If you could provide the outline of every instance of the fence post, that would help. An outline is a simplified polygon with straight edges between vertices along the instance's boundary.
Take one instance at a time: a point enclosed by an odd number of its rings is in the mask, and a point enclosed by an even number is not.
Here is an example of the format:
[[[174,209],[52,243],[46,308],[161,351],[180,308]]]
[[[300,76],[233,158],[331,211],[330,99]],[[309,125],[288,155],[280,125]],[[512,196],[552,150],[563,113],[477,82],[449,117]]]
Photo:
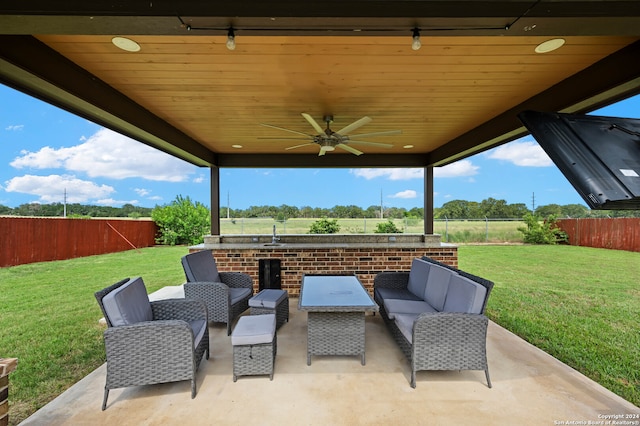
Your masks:
[[[445,216],[445,241],[448,242],[449,242],[448,233],[448,218],[449,217]]]
[[[485,215],[485,242],[488,242],[489,238],[488,224],[489,222],[487,217]]]
[[[365,216],[364,221],[364,234],[368,233],[367,232],[367,220]]]

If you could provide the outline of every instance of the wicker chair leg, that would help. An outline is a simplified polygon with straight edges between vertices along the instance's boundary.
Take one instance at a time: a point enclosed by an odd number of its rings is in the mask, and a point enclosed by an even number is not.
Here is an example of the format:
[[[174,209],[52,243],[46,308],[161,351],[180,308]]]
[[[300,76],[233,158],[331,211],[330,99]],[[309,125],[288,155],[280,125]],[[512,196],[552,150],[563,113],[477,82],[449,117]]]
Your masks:
[[[105,387],[103,402],[102,406],[102,410],[103,412],[106,408],[107,401],[109,393],[109,389],[108,389]]]
[[[194,399],[196,395],[196,382],[195,377],[192,377],[191,384],[191,398]]]
[[[231,334],[231,321],[230,319],[227,323],[227,335],[230,336]]]
[[[488,367],[485,369],[485,373],[489,389],[490,388],[492,388],[492,384],[490,379]]]
[[[411,387],[415,389],[416,387],[416,372],[417,371],[413,370],[411,376],[411,381],[410,383]]]

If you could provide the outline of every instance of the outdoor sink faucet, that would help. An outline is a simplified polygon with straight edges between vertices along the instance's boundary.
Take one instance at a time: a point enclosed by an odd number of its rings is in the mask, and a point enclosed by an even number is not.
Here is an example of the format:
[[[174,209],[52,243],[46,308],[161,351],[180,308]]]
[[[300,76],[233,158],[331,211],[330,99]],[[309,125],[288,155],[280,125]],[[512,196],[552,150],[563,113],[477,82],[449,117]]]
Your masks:
[[[276,244],[280,239],[280,238],[276,236],[276,226],[274,223],[273,227],[272,244]]]

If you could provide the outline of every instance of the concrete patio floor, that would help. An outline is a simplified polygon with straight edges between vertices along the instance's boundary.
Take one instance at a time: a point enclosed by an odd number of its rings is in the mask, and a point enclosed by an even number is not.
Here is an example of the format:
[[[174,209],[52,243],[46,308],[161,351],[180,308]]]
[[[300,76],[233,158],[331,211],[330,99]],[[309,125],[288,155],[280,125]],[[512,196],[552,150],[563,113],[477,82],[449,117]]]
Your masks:
[[[26,420],[21,425],[164,425],[181,423],[188,425],[290,424],[295,425],[375,425],[380,424],[425,425],[477,424],[484,425],[521,425],[606,424],[607,416],[638,414],[640,409],[497,325],[490,322],[488,334],[488,359],[493,388],[488,388],[482,371],[418,372],[417,389],[409,386],[410,368],[378,314],[366,316],[366,366],[361,366],[359,357],[313,357],[311,366],[306,365],[306,313],[297,310],[297,299],[290,298],[290,321],[278,329],[278,348],[273,382],[266,376],[241,377],[234,383],[232,379],[232,348],[224,324],[210,326],[211,357],[203,360],[197,373],[198,394],[194,400],[190,398],[189,381],[111,390],[106,411],[101,411],[106,365],[100,367]],[[168,288],[154,294],[152,299],[175,295],[176,288]]]

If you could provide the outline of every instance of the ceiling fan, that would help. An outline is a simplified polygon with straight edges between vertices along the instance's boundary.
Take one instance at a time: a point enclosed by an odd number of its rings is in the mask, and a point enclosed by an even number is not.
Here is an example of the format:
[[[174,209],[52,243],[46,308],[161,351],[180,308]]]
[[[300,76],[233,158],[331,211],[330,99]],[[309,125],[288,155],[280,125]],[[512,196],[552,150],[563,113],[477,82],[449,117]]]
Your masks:
[[[319,156],[323,156],[327,151],[334,151],[336,147],[340,148],[355,155],[360,155],[364,153],[349,145],[354,144],[377,146],[386,148],[390,148],[394,145],[389,144],[365,141],[358,138],[363,137],[369,137],[395,135],[402,134],[401,130],[396,130],[379,132],[367,133],[350,136],[348,134],[373,120],[366,116],[358,120],[335,132],[330,127],[330,123],[333,122],[333,115],[324,115],[323,120],[326,124],[326,130],[322,128],[313,117],[306,113],[301,114],[311,125],[318,134],[309,134],[268,124],[261,123],[262,126],[281,130],[299,135],[297,138],[284,138],[264,137],[258,139],[270,139],[305,140],[309,142],[284,148],[289,150],[315,144],[320,146]]]

